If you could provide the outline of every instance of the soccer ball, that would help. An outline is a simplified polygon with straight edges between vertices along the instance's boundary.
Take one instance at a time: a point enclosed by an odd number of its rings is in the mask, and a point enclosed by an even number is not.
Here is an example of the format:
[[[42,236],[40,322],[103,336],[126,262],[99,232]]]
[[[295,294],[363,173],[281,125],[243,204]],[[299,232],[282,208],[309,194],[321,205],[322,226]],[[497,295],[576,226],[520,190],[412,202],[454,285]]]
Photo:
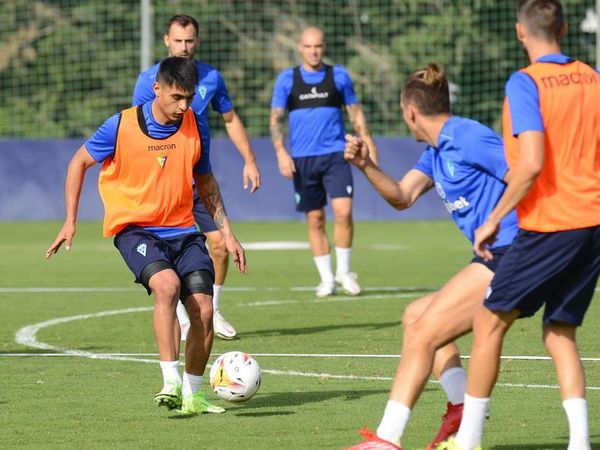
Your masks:
[[[223,354],[216,359],[211,368],[210,373],[210,385],[217,396],[225,400],[233,402],[241,402],[249,400],[257,391],[261,383],[261,375],[260,368],[256,360],[246,353],[237,351],[231,351]]]

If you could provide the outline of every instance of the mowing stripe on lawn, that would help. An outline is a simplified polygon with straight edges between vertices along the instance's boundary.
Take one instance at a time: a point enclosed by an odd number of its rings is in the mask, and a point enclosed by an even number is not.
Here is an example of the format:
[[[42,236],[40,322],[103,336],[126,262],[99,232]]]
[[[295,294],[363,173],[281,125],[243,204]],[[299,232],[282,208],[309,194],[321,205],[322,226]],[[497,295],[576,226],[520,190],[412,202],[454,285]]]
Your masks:
[[[128,361],[157,364],[158,360],[119,355],[94,353],[75,349],[63,348],[46,343],[38,341],[36,336],[39,330],[59,324],[80,320],[124,314],[151,311],[153,307],[137,307],[99,312],[58,318],[25,326],[18,330],[15,336],[15,341],[19,344],[30,347],[93,359]],[[325,373],[305,372],[290,370],[283,370],[261,369],[265,373],[275,375],[293,376],[332,379],[347,379],[367,381],[391,381],[393,377],[358,376],[354,375],[341,375]],[[541,385],[525,383],[498,383],[497,386],[519,388],[554,389],[558,389],[558,385]],[[600,387],[589,386],[585,389],[594,390],[600,390]],[[284,355],[286,354],[262,354],[266,356]],[[287,354],[289,358],[294,354]],[[524,355],[518,358],[526,358]],[[305,356],[311,354],[300,354]]]
[[[60,293],[64,292],[75,293],[131,292],[142,292],[142,287],[0,287],[0,293]],[[225,286],[221,289],[225,291],[238,292],[253,292],[260,291],[279,292],[284,291],[301,292],[305,291],[310,292],[315,290],[315,287],[303,286],[279,287],[235,287]],[[363,287],[363,291],[368,292],[378,292],[382,291],[387,292],[413,292],[417,293],[434,291],[438,289],[433,287],[421,287],[409,286],[405,287],[399,286],[373,286],[369,287]]]

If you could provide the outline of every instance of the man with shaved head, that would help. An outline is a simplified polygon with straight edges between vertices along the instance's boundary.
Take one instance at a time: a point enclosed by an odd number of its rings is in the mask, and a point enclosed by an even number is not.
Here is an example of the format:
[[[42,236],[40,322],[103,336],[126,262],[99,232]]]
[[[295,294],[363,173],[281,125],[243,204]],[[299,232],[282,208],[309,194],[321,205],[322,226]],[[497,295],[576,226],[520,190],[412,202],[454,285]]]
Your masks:
[[[316,27],[309,27],[302,32],[298,49],[303,62],[296,67],[286,69],[278,76],[274,88],[271,105],[270,131],[277,158],[280,174],[294,181],[296,210],[306,213],[311,250],[321,279],[316,291],[317,297],[325,297],[336,293],[336,282],[347,295],[358,295],[361,291],[356,274],[349,271],[353,234],[352,205],[353,183],[350,165],[344,160],[345,134],[342,106],[346,109],[355,133],[367,143],[372,160],[377,161],[377,150],[370,134],[362,108],[358,103],[350,76],[342,65],[328,65],[323,62],[326,46],[324,32]],[[336,254],[336,275],[332,269],[329,240],[325,229],[327,196],[331,197],[331,205],[334,217],[334,242]],[[285,148],[283,125],[286,109],[289,116],[290,145],[291,153]]]

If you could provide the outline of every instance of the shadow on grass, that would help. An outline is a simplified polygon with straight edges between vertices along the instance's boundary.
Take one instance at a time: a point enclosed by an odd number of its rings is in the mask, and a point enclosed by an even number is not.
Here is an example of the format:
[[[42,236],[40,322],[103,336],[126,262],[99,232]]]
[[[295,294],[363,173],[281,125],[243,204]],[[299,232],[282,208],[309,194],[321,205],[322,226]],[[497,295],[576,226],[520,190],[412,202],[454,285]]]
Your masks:
[[[237,417],[254,417],[259,418],[271,416],[281,416],[292,415],[296,413],[292,411],[272,411],[270,412],[247,412],[235,413],[236,418]]]
[[[239,405],[232,405],[228,410],[233,412],[240,411],[246,411],[250,409],[287,407],[294,406],[300,406],[305,404],[322,402],[334,399],[341,399],[345,401],[350,401],[359,400],[369,395],[388,394],[389,389],[380,389],[376,390],[346,390],[299,392],[285,392],[271,393],[260,395],[248,402]]]
[[[260,417],[286,415],[290,415],[297,414],[293,411],[287,410],[282,411],[276,408],[285,408],[313,403],[322,402],[334,399],[341,399],[345,401],[351,401],[358,400],[370,395],[386,394],[390,391],[386,389],[381,389],[377,390],[350,390],[322,391],[300,392],[285,392],[271,393],[257,396],[250,401],[238,404],[230,403],[226,409],[228,414],[233,414],[237,417]],[[168,417],[171,420],[183,420],[195,417],[193,414],[183,414],[179,413]],[[266,409],[266,411],[251,411],[257,409]]]
[[[398,327],[400,326],[400,320],[395,321],[379,323],[347,323],[335,325],[329,325],[295,328],[280,328],[252,331],[254,332],[244,332],[241,337],[247,337],[256,336],[263,337],[276,336],[293,335],[291,336],[334,331],[343,329],[360,330],[378,330],[387,328]]]

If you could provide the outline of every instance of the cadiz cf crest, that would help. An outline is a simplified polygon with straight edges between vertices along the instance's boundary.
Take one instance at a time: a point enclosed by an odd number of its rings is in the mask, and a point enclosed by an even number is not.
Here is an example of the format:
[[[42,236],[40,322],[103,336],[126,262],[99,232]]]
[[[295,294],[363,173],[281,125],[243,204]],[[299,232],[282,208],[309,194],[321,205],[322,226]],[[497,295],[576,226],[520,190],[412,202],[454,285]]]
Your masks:
[[[161,156],[157,157],[158,162],[162,169],[163,168],[164,168],[167,158],[167,156]]]

